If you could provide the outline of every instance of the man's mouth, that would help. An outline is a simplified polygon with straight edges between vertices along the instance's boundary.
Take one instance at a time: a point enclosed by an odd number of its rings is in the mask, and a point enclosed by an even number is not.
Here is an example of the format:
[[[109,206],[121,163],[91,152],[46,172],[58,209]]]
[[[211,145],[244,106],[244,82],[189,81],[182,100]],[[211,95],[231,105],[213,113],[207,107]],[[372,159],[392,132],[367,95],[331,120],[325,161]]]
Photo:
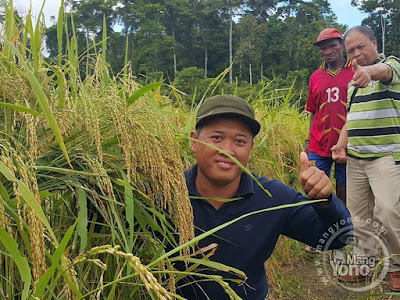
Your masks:
[[[219,166],[224,169],[230,168],[235,165],[231,160],[230,162],[224,161],[216,161]]]

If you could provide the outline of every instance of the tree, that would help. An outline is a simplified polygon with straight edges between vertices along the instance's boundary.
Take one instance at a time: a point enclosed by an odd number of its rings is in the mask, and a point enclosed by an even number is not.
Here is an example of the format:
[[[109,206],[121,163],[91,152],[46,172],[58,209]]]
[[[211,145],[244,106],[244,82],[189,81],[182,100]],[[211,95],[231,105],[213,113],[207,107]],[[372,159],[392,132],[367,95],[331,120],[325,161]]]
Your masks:
[[[103,16],[106,16],[107,32],[110,33],[114,32],[113,27],[116,20],[114,11],[112,7],[112,1],[94,0],[69,0],[68,2],[74,15],[74,21],[77,29],[82,30],[96,36],[97,37],[101,37],[102,32],[103,28]],[[96,39],[99,40],[100,38]]]
[[[244,0],[202,0],[216,8],[220,17],[223,18],[229,22],[229,36],[228,40],[229,50],[229,65],[232,66],[233,58],[233,35],[234,19],[240,10]],[[231,68],[229,75],[229,83],[232,83],[233,79],[233,69]]]
[[[203,54],[203,60],[204,76],[206,79],[210,75],[213,77],[217,76],[220,72],[228,66],[229,62],[227,58],[229,54],[228,50],[226,46],[226,41],[228,37],[228,27],[226,18],[222,17],[218,8],[219,7],[207,0],[195,1],[195,6],[193,7],[197,13],[196,26],[196,34],[199,38],[199,47],[201,47]]]
[[[190,67],[194,67],[204,70],[203,77],[215,77],[230,65],[233,65],[228,80],[232,83],[234,75],[250,82],[263,77],[286,76],[288,72],[305,68],[310,71],[316,68],[320,62],[319,54],[312,45],[321,29],[328,26],[345,29],[338,24],[327,0],[308,1],[304,0],[129,0],[69,0],[71,15],[74,19],[80,54],[86,50],[86,45],[91,46],[102,39],[103,17],[105,15],[108,38],[107,61],[116,73],[121,70],[127,57],[135,75],[162,72],[164,76],[173,79],[179,70]],[[47,43],[51,57],[58,55],[56,29],[54,25],[47,33]],[[69,33],[73,32],[69,23]]]
[[[257,21],[255,17],[251,15],[245,15],[240,21],[238,25],[238,31],[240,38],[238,47],[236,53],[240,64],[245,64],[249,68],[245,68],[248,72],[249,76],[244,78],[247,80],[248,79],[251,86],[253,82],[252,78],[253,78],[252,66],[261,66],[262,64],[261,60],[262,54],[262,45],[264,41],[262,38],[262,24],[257,24]],[[242,80],[242,75],[238,77]],[[261,79],[261,73],[259,79]]]
[[[244,7],[244,9],[246,13],[251,15],[256,18],[259,22],[264,22],[268,21],[269,17],[275,14],[276,12],[276,7],[279,1],[277,0],[246,0]]]

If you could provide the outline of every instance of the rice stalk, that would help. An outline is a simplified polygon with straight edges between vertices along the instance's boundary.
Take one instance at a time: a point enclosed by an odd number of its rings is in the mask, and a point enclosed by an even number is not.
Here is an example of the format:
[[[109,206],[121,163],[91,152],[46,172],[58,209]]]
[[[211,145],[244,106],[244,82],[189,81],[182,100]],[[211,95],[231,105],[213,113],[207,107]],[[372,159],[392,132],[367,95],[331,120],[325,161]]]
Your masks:
[[[3,202],[4,200],[2,196],[0,194],[0,228],[5,229],[6,229],[7,225],[7,219],[5,213]],[[1,264],[1,259],[0,261],[0,266]]]
[[[13,182],[14,193],[17,200],[17,208],[21,230],[23,230],[22,225],[25,220],[28,224],[30,241],[31,246],[32,270],[34,281],[35,284],[46,270],[44,238],[44,229],[43,224],[35,212],[27,205],[21,205],[21,196],[18,190],[17,184]],[[10,169],[14,176],[18,175],[21,181],[25,183],[31,190],[39,206],[41,203],[38,186],[35,174],[35,165],[32,159],[22,145],[14,141],[12,145],[5,140],[0,140],[2,153],[0,160]]]
[[[193,219],[190,202],[186,190],[181,188],[185,186],[185,180],[183,174],[183,166],[180,159],[179,146],[174,137],[174,133],[166,120],[158,115],[146,102],[144,97],[140,98],[127,109],[124,97],[120,97],[121,91],[128,92],[137,90],[137,84],[131,81],[123,82],[118,86],[112,85],[105,86],[101,83],[104,75],[103,66],[98,62],[94,69],[93,77],[89,78],[79,91],[80,104],[75,108],[85,112],[86,128],[89,134],[85,140],[86,147],[90,144],[96,147],[98,155],[101,159],[103,151],[101,144],[111,135],[116,134],[118,141],[118,147],[122,151],[127,173],[128,182],[138,186],[149,195],[153,205],[169,211],[177,226],[182,243],[189,240],[194,236]],[[107,148],[108,153],[116,151]]]
[[[26,136],[27,140],[26,143],[29,148],[28,149],[29,156],[31,157],[32,161],[36,160],[38,153],[38,145],[37,128],[39,121],[39,119],[35,117],[30,114],[24,114],[26,123],[26,128],[27,132]]]
[[[104,270],[108,267],[98,259],[90,259],[90,257],[104,253],[110,254],[116,257],[121,257],[126,260],[146,289],[150,294],[161,300],[172,300],[173,298],[170,294],[158,281],[155,277],[146,266],[142,264],[140,258],[136,256],[131,253],[126,253],[119,250],[119,246],[112,247],[111,245],[101,245],[103,246],[94,247],[85,253],[81,253],[72,261],[72,265],[76,265],[83,262],[90,262],[94,263]],[[102,285],[98,290],[99,293],[102,289]],[[97,292],[97,298],[99,295]]]
[[[101,185],[100,187],[100,191],[93,190],[92,195],[95,200],[102,210],[104,215],[108,222],[110,222],[110,218],[106,206],[106,201],[100,198],[101,194],[115,201],[116,200],[112,183],[106,171],[103,167],[100,162],[95,159],[94,157],[90,158],[82,156],[78,156],[90,169],[94,173],[99,175],[99,180]]]

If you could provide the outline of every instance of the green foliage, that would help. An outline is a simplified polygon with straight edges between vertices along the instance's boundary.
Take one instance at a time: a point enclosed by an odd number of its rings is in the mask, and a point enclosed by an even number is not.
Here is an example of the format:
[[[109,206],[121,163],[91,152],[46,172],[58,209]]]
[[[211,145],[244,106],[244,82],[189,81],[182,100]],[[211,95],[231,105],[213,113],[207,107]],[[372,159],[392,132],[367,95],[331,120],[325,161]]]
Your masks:
[[[68,15],[74,16],[77,40],[82,50],[88,37],[88,51],[96,42],[102,39],[102,21],[105,16],[108,36],[107,60],[115,75],[124,68],[125,55],[135,76],[158,72],[163,72],[164,77],[174,81],[175,70],[180,71],[186,68],[193,67],[204,69],[205,77],[215,78],[229,65],[229,44],[230,16],[236,16],[233,20],[233,79],[250,82],[250,64],[252,83],[256,83],[264,76],[269,78],[278,77],[286,78],[288,72],[306,68],[311,73],[321,62],[320,54],[312,44],[320,31],[326,26],[335,27],[344,30],[345,28],[336,23],[336,18],[327,0],[309,1],[262,1],[254,0],[220,1],[202,0],[198,1],[180,0],[145,1],[121,0],[109,1],[89,0],[80,1],[74,0],[71,4],[71,11]],[[50,57],[56,57],[58,47],[54,27],[46,33]],[[121,32],[112,32],[117,27]]]
[[[179,90],[189,95],[193,95],[198,84],[204,77],[204,70],[194,67],[188,67],[190,68],[185,68],[181,71],[177,72],[174,82],[175,87]]]

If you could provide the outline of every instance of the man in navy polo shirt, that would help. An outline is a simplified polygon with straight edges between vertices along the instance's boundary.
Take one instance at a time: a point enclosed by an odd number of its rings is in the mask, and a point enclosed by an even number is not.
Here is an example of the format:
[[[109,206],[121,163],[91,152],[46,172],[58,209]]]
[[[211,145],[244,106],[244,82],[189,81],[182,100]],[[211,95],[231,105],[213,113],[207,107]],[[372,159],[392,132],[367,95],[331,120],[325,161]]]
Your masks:
[[[185,172],[186,181],[193,209],[196,235],[232,220],[244,214],[281,205],[297,203],[311,199],[326,199],[328,201],[259,213],[244,218],[200,241],[198,247],[203,248],[215,242],[219,246],[209,259],[244,271],[247,277],[246,282],[238,283],[229,279],[238,279],[232,274],[208,271],[208,274],[222,275],[237,295],[244,299],[260,300],[265,298],[268,292],[268,288],[264,265],[274,249],[278,237],[282,234],[322,250],[344,247],[343,241],[350,241],[344,236],[352,230],[350,214],[344,205],[332,192],[332,184],[324,172],[313,166],[309,167],[307,155],[303,152],[300,157],[301,167],[299,178],[302,186],[308,198],[278,180],[270,180],[265,177],[257,177],[258,183],[245,173],[231,158],[232,157],[242,165],[247,166],[253,146],[253,139],[260,131],[260,124],[255,120],[253,109],[244,99],[230,95],[218,95],[205,100],[198,110],[196,122],[196,131],[191,133],[192,149],[196,153],[197,164]],[[202,280],[185,284],[176,292],[188,299],[230,299],[221,285],[213,281]],[[332,241],[327,248],[320,244],[325,242],[328,229],[334,228],[338,229],[348,227]],[[224,150],[216,150],[207,143]],[[221,199],[234,199],[231,201],[221,201]]]

